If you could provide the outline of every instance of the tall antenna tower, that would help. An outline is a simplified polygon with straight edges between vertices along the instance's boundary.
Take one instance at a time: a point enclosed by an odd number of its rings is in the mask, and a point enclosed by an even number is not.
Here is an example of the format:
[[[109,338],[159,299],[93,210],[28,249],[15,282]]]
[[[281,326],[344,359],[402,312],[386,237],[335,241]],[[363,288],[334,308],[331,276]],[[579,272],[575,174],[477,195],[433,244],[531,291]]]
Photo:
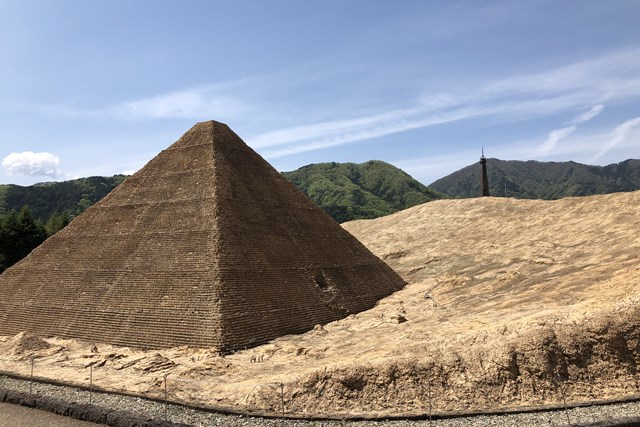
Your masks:
[[[481,180],[482,196],[490,196],[489,189],[488,178],[487,173],[487,169],[486,165],[487,161],[486,157],[484,155],[484,150],[482,146],[482,154],[480,159],[481,169],[482,171],[481,176]]]

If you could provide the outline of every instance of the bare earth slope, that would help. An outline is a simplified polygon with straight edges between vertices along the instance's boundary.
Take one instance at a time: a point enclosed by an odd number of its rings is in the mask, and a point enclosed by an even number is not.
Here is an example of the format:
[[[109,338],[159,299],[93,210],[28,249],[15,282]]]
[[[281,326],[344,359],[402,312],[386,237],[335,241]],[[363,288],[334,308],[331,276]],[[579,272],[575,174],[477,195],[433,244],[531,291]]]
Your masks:
[[[639,394],[640,328],[640,192],[545,201],[492,198],[434,201],[380,219],[349,222],[343,226],[398,272],[409,283],[406,288],[380,301],[375,308],[331,323],[305,334],[285,336],[257,348],[221,357],[208,350],[181,347],[160,352],[148,352],[98,345],[97,353],[90,350],[92,344],[48,337],[47,342],[24,336],[0,338],[0,369],[27,374],[29,355],[37,356],[35,374],[86,385],[89,364],[95,363],[94,381],[102,387],[161,396],[163,374],[170,373],[170,398],[195,403],[279,412],[282,381],[287,412],[302,415],[371,415],[427,413],[431,404],[434,412],[473,411],[561,404],[563,399],[575,403],[606,399],[624,399]]]

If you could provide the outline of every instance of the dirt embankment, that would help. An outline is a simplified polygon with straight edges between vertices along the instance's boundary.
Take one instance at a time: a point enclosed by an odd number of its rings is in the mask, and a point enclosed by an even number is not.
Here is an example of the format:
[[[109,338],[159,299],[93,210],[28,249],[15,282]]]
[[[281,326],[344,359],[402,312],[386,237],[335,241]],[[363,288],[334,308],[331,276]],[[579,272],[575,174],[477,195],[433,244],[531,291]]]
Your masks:
[[[385,414],[491,410],[506,407],[521,407],[626,398],[640,393],[640,200],[640,192],[552,201],[537,201],[494,198],[436,201],[375,220],[355,221],[343,226],[392,267],[409,283],[404,289],[380,301],[375,308],[323,326],[305,334],[281,337],[266,345],[222,357],[206,349],[182,347],[159,352],[136,350],[95,344],[46,338],[47,347],[16,354],[9,336],[0,340],[0,369],[27,373],[30,354],[37,357],[36,373],[83,384],[88,379],[87,366],[94,363],[94,379],[97,386],[161,396],[164,374],[170,374],[170,396],[193,403],[280,411],[282,390],[288,414]]]

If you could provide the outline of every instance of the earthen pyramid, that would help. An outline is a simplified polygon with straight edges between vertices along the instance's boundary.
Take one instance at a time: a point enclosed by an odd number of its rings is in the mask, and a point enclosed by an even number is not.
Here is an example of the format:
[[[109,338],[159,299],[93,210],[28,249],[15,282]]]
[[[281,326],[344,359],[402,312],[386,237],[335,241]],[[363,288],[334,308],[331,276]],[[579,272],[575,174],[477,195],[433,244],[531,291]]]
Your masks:
[[[263,343],[281,335],[304,332],[316,326],[372,307],[379,299],[405,286],[402,279],[285,179],[224,124],[211,121],[198,124],[111,193],[0,276],[0,335],[12,335],[23,331],[44,336],[55,336],[144,348],[163,348],[182,345],[208,347],[227,352]]]

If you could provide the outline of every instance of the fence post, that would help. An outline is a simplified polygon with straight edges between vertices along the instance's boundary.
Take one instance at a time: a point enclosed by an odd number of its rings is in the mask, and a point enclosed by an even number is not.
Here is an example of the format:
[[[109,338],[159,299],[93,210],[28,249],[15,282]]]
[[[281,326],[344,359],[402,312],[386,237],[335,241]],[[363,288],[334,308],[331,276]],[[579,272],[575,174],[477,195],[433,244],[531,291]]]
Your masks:
[[[93,404],[92,403],[92,393],[93,375],[93,364],[91,364],[90,367],[90,375],[89,394],[89,405]]]
[[[165,421],[168,421],[168,416],[167,397],[167,378],[169,374],[165,372],[164,377],[164,413],[165,411],[164,417]]]
[[[36,357],[32,356],[30,358],[31,363],[30,374],[29,389],[29,393],[32,394],[33,392],[33,378],[34,366],[35,358]]]
[[[571,422],[568,408],[566,400],[566,395],[564,386],[560,378],[559,374],[556,374],[556,380],[559,387],[563,402],[568,425],[571,426]]]
[[[282,414],[282,422],[284,425],[285,411],[284,392],[284,384],[282,383],[280,384],[281,392],[281,396]]]
[[[429,409],[429,420],[430,426],[432,423],[432,397],[431,382],[429,379],[428,385],[428,389]]]

